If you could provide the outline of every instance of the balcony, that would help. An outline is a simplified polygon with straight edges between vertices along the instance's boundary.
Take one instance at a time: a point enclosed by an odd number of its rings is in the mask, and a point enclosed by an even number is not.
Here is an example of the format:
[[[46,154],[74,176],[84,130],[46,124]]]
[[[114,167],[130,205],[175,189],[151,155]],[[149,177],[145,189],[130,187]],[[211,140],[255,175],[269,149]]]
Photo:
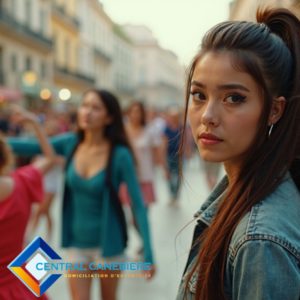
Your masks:
[[[73,71],[70,70],[65,67],[61,67],[56,65],[55,67],[55,71],[57,75],[61,76],[65,76],[66,79],[84,82],[85,83],[89,85],[94,85],[95,83],[95,79],[79,72]]]
[[[116,87],[117,91],[127,95],[133,95],[134,91],[134,87],[132,86],[130,86],[122,84],[117,84]]]
[[[95,56],[101,59],[103,59],[107,62],[111,62],[112,60],[111,56],[102,49],[100,47],[96,47],[95,46],[94,51]]]
[[[14,35],[20,42],[24,42],[31,45],[35,45],[45,51],[51,51],[53,44],[52,40],[46,37],[40,33],[32,30],[31,28],[15,19],[10,13],[0,8],[0,30],[2,29],[4,34],[8,34],[11,38]]]
[[[59,20],[63,21],[65,25],[74,30],[77,31],[79,30],[80,24],[79,20],[75,17],[68,14],[64,6],[59,5],[57,4],[53,4],[52,7],[53,16],[58,18]]]

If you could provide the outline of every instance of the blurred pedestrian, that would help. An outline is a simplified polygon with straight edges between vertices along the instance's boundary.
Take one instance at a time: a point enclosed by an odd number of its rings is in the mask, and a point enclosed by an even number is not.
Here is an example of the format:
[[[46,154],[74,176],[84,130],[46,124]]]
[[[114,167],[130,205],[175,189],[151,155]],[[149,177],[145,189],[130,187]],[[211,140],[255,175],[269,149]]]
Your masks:
[[[82,263],[86,265],[92,262],[99,263],[121,262],[126,260],[125,251],[127,243],[127,231],[125,219],[121,204],[117,195],[121,182],[126,183],[132,202],[132,209],[143,240],[144,258],[145,262],[152,264],[152,268],[147,274],[151,277],[154,273],[153,259],[146,211],[137,179],[133,155],[126,135],[119,104],[115,96],[106,90],[90,90],[84,93],[82,101],[78,109],[78,132],[62,134],[52,138],[51,141],[58,154],[66,156],[65,188],[63,198],[62,246],[68,249],[68,260],[75,263]],[[99,278],[100,282],[102,298],[108,300],[116,300],[119,277],[109,275],[119,275],[122,271],[105,271],[110,278]],[[69,278],[72,299],[90,299],[90,293],[92,278]],[[10,143],[17,153],[21,152],[29,154],[37,153],[39,149],[34,141],[11,139]],[[98,271],[86,271],[91,274]]]
[[[300,73],[300,21],[287,9],[270,9],[257,12],[257,22],[230,21],[221,23],[212,28],[202,40],[201,49],[192,62],[188,78],[187,110],[195,140],[202,158],[207,161],[224,163],[226,174],[194,217],[199,221],[195,229],[192,247],[177,299],[221,300],[225,299],[248,300],[282,299],[297,300],[300,294],[300,197],[299,155]]]
[[[48,142],[46,136],[37,121],[37,119],[34,115],[19,108],[15,108],[13,112],[16,123],[26,123],[33,128],[41,147],[44,157],[37,160],[33,163],[24,167],[19,168],[11,172],[13,157],[11,152],[4,139],[0,136],[0,232],[1,236],[0,243],[0,300],[36,299],[35,295],[14,275],[13,275],[7,267],[20,253],[23,249],[24,243],[25,228],[29,220],[31,207],[34,202],[40,203],[43,199],[43,192],[42,175],[54,164],[54,151]],[[48,299],[44,294],[40,299]]]
[[[166,159],[167,171],[166,178],[167,176],[169,190],[171,198],[169,203],[172,205],[177,205],[178,203],[179,192],[181,183],[179,175],[179,152],[181,133],[182,127],[180,119],[180,114],[179,110],[175,108],[170,108],[167,114],[167,123],[164,132],[164,139],[163,137],[164,145],[164,158]]]
[[[155,135],[151,128],[147,126],[146,119],[146,112],[143,103],[139,102],[133,102],[129,107],[127,115],[128,119],[125,127],[137,161],[137,173],[146,207],[155,202],[154,179],[155,164],[156,158],[160,153],[159,149],[162,143],[161,137],[159,135]],[[125,188],[121,197],[128,203],[129,199]]]
[[[162,142],[160,135],[155,135],[152,129],[147,126],[146,117],[146,112],[143,103],[139,102],[133,102],[128,109],[127,115],[128,119],[125,127],[137,161],[137,174],[144,202],[147,209],[156,201],[154,186],[155,162],[158,160],[157,157],[160,153],[160,149]],[[127,186],[125,184],[121,186],[120,194],[122,200],[129,208],[131,201]],[[139,233],[137,224],[135,219],[133,219],[133,223]],[[143,253],[143,248],[139,248],[138,253],[139,254]]]

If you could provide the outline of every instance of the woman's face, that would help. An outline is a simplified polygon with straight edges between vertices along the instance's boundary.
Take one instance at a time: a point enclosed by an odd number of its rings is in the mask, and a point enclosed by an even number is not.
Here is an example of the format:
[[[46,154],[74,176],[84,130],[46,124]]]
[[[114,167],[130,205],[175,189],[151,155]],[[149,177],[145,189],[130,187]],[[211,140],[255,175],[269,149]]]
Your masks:
[[[259,119],[263,108],[263,97],[258,85],[248,73],[236,70],[232,66],[230,55],[227,52],[219,53],[208,52],[201,57],[197,63],[192,78],[190,103],[188,112],[193,136],[198,147],[201,156],[204,160],[214,162],[222,162],[235,166],[239,166],[253,141],[257,131]]]
[[[78,125],[80,129],[85,130],[101,130],[109,124],[111,123],[111,119],[103,102],[95,92],[87,92],[84,97],[81,104],[78,109]]]
[[[142,121],[142,113],[141,109],[139,105],[136,104],[130,107],[128,114],[129,121],[133,123],[134,124],[141,125]]]

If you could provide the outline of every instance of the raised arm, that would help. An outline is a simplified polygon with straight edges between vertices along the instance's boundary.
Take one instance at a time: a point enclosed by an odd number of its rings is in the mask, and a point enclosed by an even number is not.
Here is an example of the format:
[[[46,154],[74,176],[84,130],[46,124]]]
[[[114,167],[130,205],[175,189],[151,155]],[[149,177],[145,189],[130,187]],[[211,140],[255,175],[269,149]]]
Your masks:
[[[33,164],[37,169],[44,173],[54,164],[55,156],[55,152],[53,148],[49,142],[45,133],[42,127],[39,123],[37,118],[34,114],[19,107],[14,107],[13,112],[17,121],[21,123],[27,124],[31,126],[36,136],[39,145],[44,156],[42,159],[36,160]]]
[[[42,150],[37,138],[29,137],[31,138],[25,137],[10,137],[6,139],[15,154],[23,156],[33,156],[41,153]],[[68,132],[54,136],[48,139],[57,154],[62,156],[67,157],[70,153],[77,140],[76,135],[72,132]]]

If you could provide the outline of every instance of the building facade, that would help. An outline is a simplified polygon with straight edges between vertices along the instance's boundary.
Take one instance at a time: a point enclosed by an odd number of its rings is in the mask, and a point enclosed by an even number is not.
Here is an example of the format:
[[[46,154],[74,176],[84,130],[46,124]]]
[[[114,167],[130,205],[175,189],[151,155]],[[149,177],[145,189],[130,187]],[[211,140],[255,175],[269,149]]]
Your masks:
[[[126,106],[134,99],[143,101],[149,105],[163,108],[170,105],[183,105],[184,68],[179,64],[177,56],[172,52],[161,47],[149,29],[144,26],[122,26],[115,24],[105,11],[99,0],[0,0],[0,102],[16,98],[24,98],[30,106],[37,106],[46,103],[69,100],[76,103],[80,101],[83,92],[93,87],[112,90],[121,101],[122,106]]]
[[[13,95],[10,93],[6,93],[5,90],[17,91],[22,94],[25,99],[34,104],[39,98],[40,90],[44,88],[50,88],[52,85],[52,57],[53,43],[51,37],[52,34],[50,21],[51,13],[51,1],[43,0],[13,0],[9,1],[1,0],[0,5],[0,83],[2,92],[0,96],[5,100],[6,95]]]
[[[100,88],[111,89],[113,85],[112,78],[113,47],[113,22],[105,12],[100,2],[96,0],[79,0],[78,10],[78,14],[81,23],[80,32],[79,64],[83,73],[94,78],[94,86]]]
[[[135,49],[133,43],[123,31],[121,26],[115,24],[114,29],[114,57],[112,69],[113,75],[113,90],[116,95],[122,100],[122,106],[128,106],[129,104],[135,97],[136,86],[134,78],[134,71],[136,67],[134,57]]]
[[[134,46],[134,62],[135,66],[134,75],[134,84],[136,88],[135,94],[137,99],[144,101],[147,105],[162,108],[172,105],[182,105],[184,97],[183,87],[184,81],[184,69],[179,63],[177,56],[171,51],[163,49],[153,35],[150,29],[144,26],[130,25],[123,25],[123,29],[133,42]]]
[[[83,73],[79,63],[80,31],[81,26],[80,21],[77,15],[78,0],[53,0],[52,5],[51,24],[53,32],[53,37],[54,47],[53,58],[54,62],[53,67],[54,71],[54,75],[53,79],[55,88],[55,96],[63,100],[67,100],[71,99],[77,103],[80,99],[83,91],[94,86],[95,81],[93,77]],[[61,92],[64,91],[65,95]]]

